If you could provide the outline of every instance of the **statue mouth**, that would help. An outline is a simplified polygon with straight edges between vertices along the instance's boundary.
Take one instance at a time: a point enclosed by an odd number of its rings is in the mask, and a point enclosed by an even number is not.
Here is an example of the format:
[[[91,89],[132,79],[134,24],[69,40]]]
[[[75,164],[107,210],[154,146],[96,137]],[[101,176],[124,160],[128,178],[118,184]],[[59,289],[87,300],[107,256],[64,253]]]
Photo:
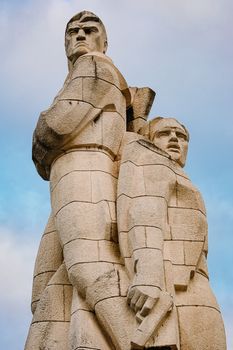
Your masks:
[[[178,144],[174,143],[170,144],[167,146],[167,148],[168,150],[173,151],[179,152],[180,150],[180,146]]]
[[[87,43],[83,41],[77,41],[77,44],[76,42],[75,47],[82,46],[87,46]]]

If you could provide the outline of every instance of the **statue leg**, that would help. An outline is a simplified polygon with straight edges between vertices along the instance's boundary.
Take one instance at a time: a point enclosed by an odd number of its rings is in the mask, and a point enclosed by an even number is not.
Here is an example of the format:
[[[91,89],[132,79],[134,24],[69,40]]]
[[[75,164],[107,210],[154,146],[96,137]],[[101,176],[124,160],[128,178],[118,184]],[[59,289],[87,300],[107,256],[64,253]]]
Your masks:
[[[37,305],[30,328],[25,347],[25,350],[68,350],[68,333],[70,322],[70,312],[72,293],[72,286],[69,281],[65,267],[63,263],[48,283]]]
[[[194,277],[190,281],[188,288],[186,292],[176,292],[176,302],[178,313],[180,336],[181,350],[187,350],[191,349],[198,350],[226,350],[226,343],[224,327],[219,307],[210,287],[208,279],[199,273],[195,273]]]

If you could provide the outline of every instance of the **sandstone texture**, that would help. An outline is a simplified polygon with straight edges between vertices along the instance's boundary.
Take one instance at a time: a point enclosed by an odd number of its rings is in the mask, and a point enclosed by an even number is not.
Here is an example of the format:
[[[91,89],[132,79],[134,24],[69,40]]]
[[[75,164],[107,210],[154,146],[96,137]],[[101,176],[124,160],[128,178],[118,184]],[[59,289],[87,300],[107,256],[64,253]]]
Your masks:
[[[71,18],[66,27],[65,42],[69,71],[63,87],[47,110],[41,113],[33,137],[33,160],[40,176],[50,182],[51,214],[40,243],[34,270],[31,307],[33,316],[24,350],[130,350],[141,349],[186,350],[226,350],[224,327],[219,307],[210,287],[206,259],[208,251],[208,235],[205,205],[200,193],[183,171],[187,155],[189,136],[187,129],[174,118],[156,118],[148,122],[147,119],[155,94],[150,88],[129,87],[122,75],[105,53],[107,49],[107,35],[103,24],[99,18],[91,12],[84,11]]]

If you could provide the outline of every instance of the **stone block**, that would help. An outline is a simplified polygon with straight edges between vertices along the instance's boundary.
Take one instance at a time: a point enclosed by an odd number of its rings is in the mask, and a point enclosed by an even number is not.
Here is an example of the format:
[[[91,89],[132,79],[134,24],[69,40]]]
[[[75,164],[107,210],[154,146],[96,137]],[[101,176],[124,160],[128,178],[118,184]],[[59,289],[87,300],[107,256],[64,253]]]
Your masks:
[[[93,105],[96,108],[102,109],[106,106],[114,104],[115,105],[115,109],[121,116],[125,116],[126,112],[126,103],[125,98],[120,90],[114,85],[103,80],[90,77],[84,77],[83,80],[82,100]]]
[[[25,347],[25,350],[31,350],[46,349],[53,350],[64,349],[68,349],[68,335],[70,323],[68,322],[56,322],[47,321],[43,322],[38,322],[31,325]]]
[[[91,172],[72,172],[63,177],[51,194],[51,199],[53,210],[55,216],[59,210],[68,204],[75,201],[80,202],[92,202],[92,193],[91,176]]]
[[[98,262],[93,262],[89,261],[89,262],[80,263],[72,266],[69,270],[69,276],[70,280],[72,283],[77,289],[81,297],[84,298],[86,297],[86,291],[87,287],[92,286],[93,286],[96,281],[104,275],[107,274],[116,269],[113,263],[104,262],[96,261]]]
[[[132,252],[130,248],[129,249],[128,232],[121,232],[119,235],[119,246],[122,257],[127,258],[127,257],[131,257]]]
[[[35,311],[32,323],[40,322],[45,321],[65,321],[64,318],[64,301],[63,285],[50,285],[52,286],[47,286],[43,293]]]
[[[118,113],[114,111],[108,111],[106,107],[102,115],[102,145],[108,149],[116,156],[119,152],[120,147],[122,139],[126,129],[126,123],[125,118],[121,118],[123,117]]]
[[[197,266],[197,264],[203,251],[203,247],[204,243],[202,242],[184,242],[184,246],[185,262],[186,265],[192,265]]]
[[[120,178],[118,186],[118,196],[123,194],[128,196],[132,198],[137,196],[141,196],[146,194],[145,189],[144,178],[143,167],[141,167],[137,166],[130,162],[125,162],[127,163],[122,164],[120,171]]]
[[[202,198],[200,193],[194,186],[189,179],[187,179],[181,176],[177,176],[177,205],[181,207],[196,209],[202,211],[205,215],[206,213],[205,206]]]
[[[107,201],[102,201],[96,204],[80,202],[75,202],[71,203],[60,210],[56,217],[56,225],[59,232],[60,238],[63,244],[78,238],[81,239],[99,240],[103,239],[110,240],[113,233],[112,222],[109,211],[109,206]]]
[[[47,223],[43,234],[44,234],[44,235],[52,232],[56,230],[54,222],[54,219],[52,213],[50,215]]]
[[[70,349],[73,350],[92,349],[97,350],[99,349],[112,350],[112,348],[109,344],[109,340],[106,339],[98,322],[95,316],[92,312],[84,310],[79,310],[73,314],[71,320],[71,324],[69,337],[70,341]]]
[[[98,302],[95,307],[95,312],[99,321],[102,326],[110,336],[114,344],[113,348],[118,349],[130,349],[130,338],[137,326],[135,315],[133,311],[129,308],[127,304],[126,297],[117,297],[108,298]],[[127,325],[126,327],[122,327],[122,325]]]
[[[198,210],[182,208],[168,207],[168,215],[169,223],[171,227],[171,234],[173,240],[177,240],[204,241],[204,237],[206,236],[207,230],[207,226],[206,217]]]
[[[145,197],[134,198],[131,203],[129,210],[129,227],[130,229],[135,226],[151,226],[163,229],[166,222],[166,218],[165,214],[167,211],[167,204],[164,198],[159,197],[143,196]]]
[[[191,306],[187,307],[178,307],[178,313],[180,329],[181,349],[197,349],[226,350],[225,333],[222,320],[221,315],[218,311],[212,308],[199,306]]]
[[[74,78],[70,80],[63,91],[59,94],[58,99],[61,100],[71,100],[82,101],[83,99],[83,78],[79,78],[79,77],[74,79]],[[84,101],[86,102],[85,99]]]
[[[163,248],[163,234],[160,228],[152,227],[147,226],[146,228],[145,226],[146,244],[146,246],[149,248],[156,248],[162,250]]]
[[[38,252],[34,269],[34,276],[49,271],[56,271],[59,266],[60,266],[63,260],[63,257],[61,245],[56,231],[53,231],[44,235],[43,234],[40,244]]]
[[[95,262],[99,260],[99,258],[98,241],[83,239],[77,239],[65,244],[63,249],[65,262],[68,270],[74,265],[77,264],[87,262]]]
[[[94,309],[96,304],[102,300],[103,300],[115,297],[120,296],[120,279],[118,271],[114,269],[111,271],[107,272],[102,275],[91,285],[87,287],[86,293],[86,297],[87,303],[92,307],[90,308]]]
[[[143,226],[136,226],[129,231],[128,236],[128,243],[131,254],[132,254],[133,251],[141,248],[145,248],[147,246],[146,243],[146,228]]]
[[[183,291],[186,291],[190,280],[191,275],[191,271],[193,271],[193,267],[188,266],[184,265],[173,265],[174,283],[175,288],[178,292],[179,290]]]
[[[157,249],[143,248],[135,251],[133,256],[135,265],[135,280],[132,285],[146,285],[153,286],[161,288],[164,288],[164,280],[163,263],[163,259],[162,252]]]
[[[188,286],[188,288],[186,292],[178,291],[176,294],[176,305],[179,306],[206,306],[214,308],[219,311],[219,307],[217,303],[216,299],[211,289],[210,284],[207,278],[199,273],[195,273],[194,277],[190,279]]]
[[[56,271],[48,271],[41,274],[37,275],[33,278],[33,283],[32,294],[31,305],[32,313],[34,313],[37,306],[38,302],[40,299],[43,292],[51,278],[55,272]]]
[[[162,164],[158,164],[154,165],[148,165],[143,167],[146,194],[155,196],[164,197],[167,201],[168,202],[170,198],[172,192],[174,191],[176,183],[176,176],[172,170],[166,166]]]
[[[102,200],[115,202],[116,196],[117,179],[106,173],[102,172],[91,172],[91,183],[92,187],[91,188],[92,192],[91,190],[92,203],[96,203]]]
[[[100,240],[98,243],[99,251],[99,261],[102,261],[115,263],[119,263],[122,261],[121,258],[118,244],[114,242],[104,240]]]
[[[185,262],[184,241],[165,241],[164,244],[164,252],[163,252],[165,261],[166,260],[169,260],[174,264],[184,265],[185,263]]]
[[[65,285],[70,286],[71,284],[70,280],[69,280],[65,263],[63,262],[57,270],[55,274],[53,274],[53,275],[50,280],[49,279],[48,285]]]
[[[74,171],[102,171],[108,173],[117,178],[118,174],[118,170],[116,165],[108,155],[100,151],[93,151],[86,149],[77,149],[72,151],[71,151],[60,157],[54,162],[51,171],[50,180],[53,186],[51,189],[52,192],[54,185],[55,187],[62,177]]]
[[[127,273],[131,281],[132,281],[133,278],[135,274],[134,269],[134,262],[133,258],[126,257],[124,260],[125,260],[125,265]]]

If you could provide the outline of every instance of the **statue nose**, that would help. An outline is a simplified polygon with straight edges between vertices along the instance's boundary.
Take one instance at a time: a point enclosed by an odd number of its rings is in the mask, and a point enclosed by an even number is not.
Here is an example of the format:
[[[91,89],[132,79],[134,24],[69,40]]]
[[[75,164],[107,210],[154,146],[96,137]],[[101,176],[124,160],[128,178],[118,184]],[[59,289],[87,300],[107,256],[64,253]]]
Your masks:
[[[171,132],[170,136],[170,140],[172,140],[175,141],[173,140],[178,141],[178,139],[176,133],[177,132]]]
[[[83,29],[79,29],[78,34],[76,38],[77,42],[79,40],[85,40],[86,36],[85,38],[85,33]]]

